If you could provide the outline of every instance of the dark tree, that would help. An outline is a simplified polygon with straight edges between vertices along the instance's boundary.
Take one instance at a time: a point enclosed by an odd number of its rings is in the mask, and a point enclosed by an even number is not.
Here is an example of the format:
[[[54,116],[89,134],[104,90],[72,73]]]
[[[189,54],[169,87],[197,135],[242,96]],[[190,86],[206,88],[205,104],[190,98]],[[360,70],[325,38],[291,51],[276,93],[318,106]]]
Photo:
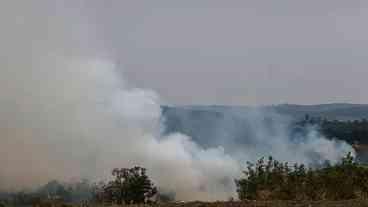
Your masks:
[[[144,203],[148,202],[150,198],[151,198],[157,194],[157,189],[152,182],[146,173],[146,169],[141,167],[137,166],[129,169],[127,168],[123,168],[119,169],[117,168],[112,171],[112,174],[115,178],[115,180],[110,182],[105,188],[105,195],[115,202],[119,204],[125,203],[128,204],[134,203],[132,204]]]

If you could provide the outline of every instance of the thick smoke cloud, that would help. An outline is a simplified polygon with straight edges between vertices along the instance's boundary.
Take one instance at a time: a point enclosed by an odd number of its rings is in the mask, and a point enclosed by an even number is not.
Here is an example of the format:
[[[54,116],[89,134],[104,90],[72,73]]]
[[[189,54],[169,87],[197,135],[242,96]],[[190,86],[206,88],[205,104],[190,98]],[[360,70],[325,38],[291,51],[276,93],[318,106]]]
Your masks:
[[[190,137],[177,133],[161,137],[160,114],[161,116],[160,100],[159,95],[150,90],[131,88],[118,71],[110,52],[94,32],[99,30],[73,9],[64,9],[51,4],[47,1],[41,2],[45,10],[40,10],[34,2],[6,1],[0,7],[0,18],[2,33],[0,40],[0,167],[0,190],[16,190],[22,188],[31,188],[45,183],[51,179],[66,180],[84,177],[94,180],[104,179],[108,177],[112,168],[139,165],[146,167],[154,180],[162,188],[175,191],[178,199],[189,200],[199,199],[206,200],[224,199],[235,194],[233,179],[241,174],[241,168],[238,158],[255,158],[250,156],[257,148],[235,157],[227,154],[221,146],[204,149],[192,141]],[[343,153],[352,149],[347,146],[339,149],[331,142],[314,135],[311,143],[307,142],[305,146],[318,150],[320,154],[329,153],[323,157],[334,160]],[[291,145],[279,139],[280,143],[273,143],[286,159],[294,153],[302,157],[301,161],[309,161],[302,149],[294,148],[290,151]],[[266,143],[271,140],[259,140]],[[262,133],[262,127],[257,132]]]
[[[17,105],[15,109],[3,106],[3,110],[9,111],[9,116],[2,115],[2,139],[1,147],[2,157],[1,164],[6,167],[1,170],[1,187],[25,187],[46,182],[51,179],[67,180],[79,177],[87,177],[93,180],[101,179],[114,167],[140,165],[147,167],[156,182],[164,188],[175,190],[179,198],[186,199],[214,199],[209,192],[214,189],[213,195],[222,198],[229,192],[233,192],[230,181],[220,186],[209,188],[208,184],[218,185],[220,180],[225,179],[231,180],[239,171],[235,161],[218,149],[202,150],[185,135],[175,134],[158,140],[159,130],[160,107],[157,96],[153,92],[137,89],[126,89],[118,79],[113,67],[109,62],[93,60],[84,60],[76,61],[70,66],[68,60],[61,61],[53,60],[54,65],[49,65],[48,70],[54,71],[43,80],[35,86],[36,83],[18,82],[38,94],[25,97],[3,97]],[[44,75],[37,69],[32,68],[33,72],[40,76]]]
[[[108,177],[111,169],[115,167],[127,167],[135,165],[141,165],[149,169],[151,176],[163,189],[175,191],[179,199],[206,199],[225,198],[234,191],[231,179],[241,171],[232,158],[224,154],[220,147],[203,151],[185,135],[175,134],[159,139],[160,129],[159,121],[161,112],[159,97],[154,91],[128,88],[112,59],[108,58],[109,51],[104,48],[93,32],[94,28],[78,17],[73,9],[59,9],[45,2],[46,12],[41,12],[32,4],[13,2],[8,1],[6,7],[1,7],[1,19],[4,33],[1,40],[0,99],[1,103],[0,112],[1,139],[0,150],[0,185],[2,189],[17,189],[36,186],[52,179],[67,180],[83,177],[98,180]]]
[[[207,106],[203,107],[199,106],[192,106],[190,107],[164,107],[163,111],[163,115],[165,122],[164,134],[169,134],[176,131],[179,131],[192,137],[194,141],[203,147],[208,148],[220,146],[224,148],[225,152],[240,160],[255,160],[261,157],[271,155],[280,160],[285,160],[291,162],[299,162],[311,164],[320,164],[327,160],[335,162],[344,154],[350,151],[355,151],[347,143],[336,140],[328,140],[319,133],[316,126],[301,127],[294,122],[300,120],[278,113],[271,107],[235,107]]]

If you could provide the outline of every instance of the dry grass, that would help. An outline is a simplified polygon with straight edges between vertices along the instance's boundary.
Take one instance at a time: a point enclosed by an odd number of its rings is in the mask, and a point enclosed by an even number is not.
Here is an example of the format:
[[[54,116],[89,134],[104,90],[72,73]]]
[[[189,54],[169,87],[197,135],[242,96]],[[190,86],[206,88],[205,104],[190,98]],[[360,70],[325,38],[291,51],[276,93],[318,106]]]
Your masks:
[[[192,202],[176,203],[172,203],[152,205],[134,205],[122,206],[125,207],[368,207],[368,200],[348,200],[346,201],[317,201],[313,202],[301,201],[254,201],[232,202]],[[112,207],[122,207],[120,206],[109,206]],[[94,207],[103,207],[101,206],[91,206]]]
[[[148,205],[125,205],[121,206],[117,205],[90,205],[87,207],[368,207],[368,200],[347,200],[345,201],[253,201],[231,202],[189,202],[171,203]],[[68,205],[60,203],[52,203],[46,202],[33,206],[36,207],[85,207],[81,205]]]

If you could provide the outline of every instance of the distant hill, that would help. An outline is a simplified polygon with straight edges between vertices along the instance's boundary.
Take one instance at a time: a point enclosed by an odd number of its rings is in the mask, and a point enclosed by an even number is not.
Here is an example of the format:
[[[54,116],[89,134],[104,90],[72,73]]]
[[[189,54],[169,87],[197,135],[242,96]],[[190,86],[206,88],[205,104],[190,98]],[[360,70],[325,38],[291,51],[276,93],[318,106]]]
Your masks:
[[[233,145],[240,145],[257,144],[257,139],[254,138],[257,127],[262,126],[262,131],[272,136],[274,128],[284,120],[287,124],[291,120],[300,121],[307,114],[311,117],[318,117],[325,118],[329,120],[355,120],[368,119],[368,105],[338,103],[334,104],[308,105],[298,105],[288,104],[258,107],[238,106],[162,106],[162,118],[165,122],[164,134],[168,134],[178,132],[188,135],[194,139],[199,144],[206,147],[221,146],[225,146],[225,148],[233,148]],[[273,122],[277,119],[277,123]]]
[[[268,106],[255,107],[243,106],[225,106],[219,105],[199,106],[195,105],[189,106],[162,106],[163,110],[163,116],[169,116],[175,114],[186,118],[194,116],[201,119],[209,119],[214,117],[221,117],[226,115],[231,114],[235,116],[241,116],[255,109],[259,109],[265,111],[272,111],[298,120],[305,117],[306,113],[307,114],[312,117],[318,117],[325,118],[329,120],[343,120],[341,121],[368,119],[368,104],[358,104],[336,103],[330,104],[308,105],[285,104]]]
[[[283,114],[299,119],[308,114],[313,117],[322,117],[331,120],[353,120],[368,119],[368,104],[355,104],[337,103],[332,104],[308,105],[299,105],[287,104],[272,106],[268,106],[273,109],[277,112]]]

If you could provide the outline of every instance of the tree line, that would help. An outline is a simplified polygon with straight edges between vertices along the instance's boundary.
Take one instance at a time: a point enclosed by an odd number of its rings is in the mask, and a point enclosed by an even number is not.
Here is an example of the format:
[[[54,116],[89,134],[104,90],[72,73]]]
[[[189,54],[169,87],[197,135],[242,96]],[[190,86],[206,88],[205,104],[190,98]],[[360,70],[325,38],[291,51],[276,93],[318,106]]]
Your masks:
[[[235,181],[236,182],[238,195],[240,200],[344,200],[360,198],[367,198],[368,192],[368,168],[355,162],[350,153],[345,157],[337,165],[331,165],[328,163],[323,167],[315,169],[309,168],[302,164],[295,164],[291,166],[286,162],[280,162],[270,157],[266,160],[262,158],[255,163],[248,162],[246,170],[244,172],[244,177]]]
[[[0,206],[33,206],[38,205],[41,203],[87,203],[91,202],[95,203],[114,204],[131,204],[150,203],[160,201],[168,202],[175,200],[175,194],[159,192],[157,188],[147,174],[145,168],[137,166],[130,168],[117,168],[112,170],[113,179],[108,182],[91,183],[87,180],[83,180],[72,184],[67,184],[59,182],[55,180],[49,182],[45,185],[33,191],[23,191],[14,193],[4,192],[0,192]]]
[[[262,158],[255,163],[247,162],[243,177],[235,180],[239,200],[347,200],[368,197],[368,167],[360,164],[356,162],[349,152],[339,163],[332,165],[327,162],[323,166],[316,168],[312,168],[298,163],[291,165],[287,162],[280,162],[268,156],[268,159]],[[5,197],[13,199],[11,204],[16,205],[32,205],[45,199],[58,200],[65,202],[79,202],[85,200],[96,203],[111,204],[129,204],[154,203],[158,201],[171,202],[175,200],[175,194],[168,194],[160,193],[158,189],[149,177],[145,168],[137,166],[132,168],[117,168],[112,171],[113,179],[106,183],[91,184],[86,181],[67,187],[56,181],[51,181],[36,192],[30,193],[21,192],[16,194],[0,194],[0,200]]]
[[[94,185],[87,180],[83,179],[77,182],[71,183],[62,183],[56,180],[53,180],[35,190],[25,190],[17,192],[0,192],[0,203],[4,206],[29,206],[34,205],[40,203],[44,201],[53,201],[69,203],[79,203],[82,201],[89,200],[93,197],[93,193]]]
[[[353,121],[349,120],[345,121],[339,120],[329,120],[318,117],[311,117],[307,114],[304,119],[300,121],[295,124],[295,128],[301,127],[300,130],[304,129],[306,126],[310,125],[317,126],[317,128],[320,132],[322,134],[328,138],[335,138],[346,141],[351,144],[368,144],[368,119],[356,120]]]

